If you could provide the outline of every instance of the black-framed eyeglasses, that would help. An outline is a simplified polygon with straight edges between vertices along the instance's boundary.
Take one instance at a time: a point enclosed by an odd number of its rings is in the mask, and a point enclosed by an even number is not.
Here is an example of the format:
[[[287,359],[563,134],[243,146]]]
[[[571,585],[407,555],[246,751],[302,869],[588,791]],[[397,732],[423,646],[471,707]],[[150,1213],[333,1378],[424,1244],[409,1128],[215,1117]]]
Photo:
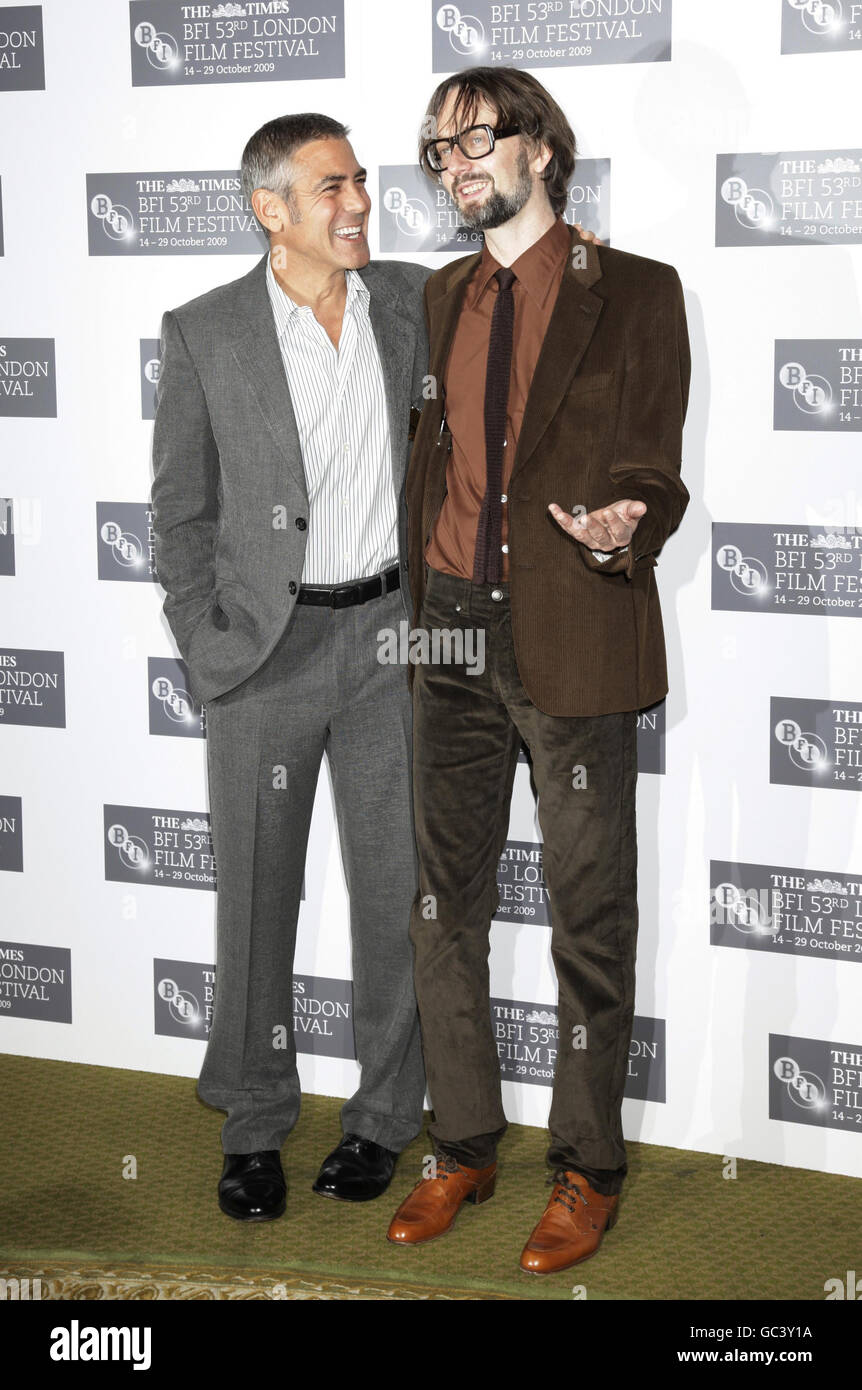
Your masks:
[[[423,156],[429,168],[436,173],[445,170],[448,166],[455,143],[463,155],[470,160],[483,157],[492,151],[497,140],[506,138],[520,133],[520,126],[499,126],[495,128],[487,124],[477,124],[463,130],[450,137],[432,140],[426,143],[423,149]]]

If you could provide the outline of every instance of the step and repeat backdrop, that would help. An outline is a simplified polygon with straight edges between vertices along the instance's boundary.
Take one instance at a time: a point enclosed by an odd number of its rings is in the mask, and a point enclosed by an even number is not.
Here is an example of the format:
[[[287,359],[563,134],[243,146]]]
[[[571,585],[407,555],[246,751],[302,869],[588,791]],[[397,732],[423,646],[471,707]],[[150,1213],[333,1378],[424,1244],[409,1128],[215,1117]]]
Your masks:
[[[682,471],[693,500],[656,569],[669,649],[670,695],[640,716],[638,996],[623,1117],[627,1138],[711,1152],[726,1174],[737,1156],[862,1176],[862,320],[858,293],[862,234],[862,3],[840,0],[470,0],[268,0],[199,4],[170,0],[50,0],[0,9],[0,1050],[196,1078],[212,1018],[216,867],[206,791],[206,710],[195,706],[162,612],[149,509],[152,426],[162,312],[248,271],[265,248],[237,176],[242,147],[255,128],[277,114],[314,109],[347,121],[373,197],[372,254],[440,266],[479,244],[415,164],[415,140],[429,94],[442,75],[484,62],[533,70],[566,109],[581,149],[566,211],[612,246],[675,264],[685,289],[694,368]],[[492,938],[492,1006],[508,1117],[545,1124],[558,1042],[547,889],[528,763],[519,766]],[[326,765],[319,781],[304,887],[295,973],[295,1027],[304,1088],[343,1097],[355,1089],[348,910]]]

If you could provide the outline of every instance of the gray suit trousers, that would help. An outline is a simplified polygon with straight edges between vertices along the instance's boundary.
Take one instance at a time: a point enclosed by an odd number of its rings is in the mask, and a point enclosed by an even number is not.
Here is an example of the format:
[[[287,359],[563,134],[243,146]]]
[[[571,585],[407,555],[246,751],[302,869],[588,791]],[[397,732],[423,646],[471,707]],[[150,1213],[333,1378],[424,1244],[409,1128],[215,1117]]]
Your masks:
[[[413,983],[409,920],[418,881],[411,793],[411,703],[405,667],[378,663],[377,630],[397,627],[405,612],[398,589],[362,604],[340,609],[297,605],[279,642],[264,663],[244,682],[207,703],[207,748],[211,820],[218,879],[216,980],[212,1028],[198,1085],[200,1099],[228,1113],[221,1132],[226,1154],[280,1148],[299,1117],[300,1098],[293,1030],[292,976],[296,931],[310,822],[322,756],[326,753],[331,773],[343,866],[349,895],[356,1057],[362,1068],[359,1089],[341,1110],[342,1128],[399,1152],[420,1132],[425,1085]]]

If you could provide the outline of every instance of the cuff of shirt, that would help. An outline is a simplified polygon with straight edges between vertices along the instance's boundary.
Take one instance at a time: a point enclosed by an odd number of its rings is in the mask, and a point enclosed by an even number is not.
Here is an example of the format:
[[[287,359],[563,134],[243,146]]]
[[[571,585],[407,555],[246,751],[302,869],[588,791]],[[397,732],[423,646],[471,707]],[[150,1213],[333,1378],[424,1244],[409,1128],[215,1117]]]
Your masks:
[[[622,548],[609,552],[598,550],[593,550],[581,544],[582,555],[589,568],[609,573],[626,572],[630,578],[633,569],[634,553],[628,545]]]

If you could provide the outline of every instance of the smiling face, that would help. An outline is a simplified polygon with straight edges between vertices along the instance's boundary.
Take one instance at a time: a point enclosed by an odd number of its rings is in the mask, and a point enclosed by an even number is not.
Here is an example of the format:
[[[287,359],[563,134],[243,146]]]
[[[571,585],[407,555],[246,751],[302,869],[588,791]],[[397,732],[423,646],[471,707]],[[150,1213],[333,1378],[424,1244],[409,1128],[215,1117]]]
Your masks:
[[[371,258],[367,238],[371,201],[366,189],[366,171],[359,164],[347,139],[326,138],[310,141],[299,148],[290,159],[291,192],[288,202],[265,189],[255,190],[252,200],[258,216],[271,233],[272,244],[282,247],[286,256],[303,258],[309,270],[324,275],[365,266]]]
[[[448,166],[440,175],[443,186],[455,202],[462,221],[470,228],[484,230],[498,227],[511,220],[534,198],[547,198],[539,176],[551,155],[543,146],[533,155],[520,135],[498,139],[492,152],[477,159],[468,159],[456,144],[452,149]],[[456,114],[456,97],[450,94],[440,113],[437,129],[438,137],[450,136],[470,125],[487,124],[494,128],[499,124],[497,113],[487,102],[481,101],[474,112]]]

